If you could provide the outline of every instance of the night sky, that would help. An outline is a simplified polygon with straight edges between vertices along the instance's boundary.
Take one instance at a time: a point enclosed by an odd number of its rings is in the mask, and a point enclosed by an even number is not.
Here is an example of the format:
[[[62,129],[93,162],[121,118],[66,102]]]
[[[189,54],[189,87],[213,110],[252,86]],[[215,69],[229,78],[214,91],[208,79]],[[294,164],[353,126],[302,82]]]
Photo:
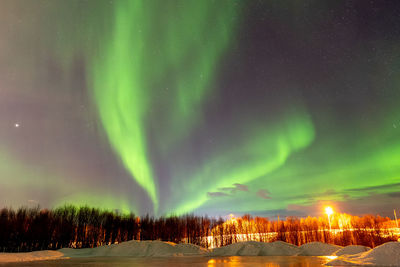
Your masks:
[[[400,1],[335,1],[143,0],[34,0],[0,0],[0,206],[39,206],[49,208],[69,203],[158,216],[191,212],[211,215],[246,214],[266,216],[289,215],[299,216],[320,214],[322,205],[331,204],[339,212],[390,215],[400,202]]]

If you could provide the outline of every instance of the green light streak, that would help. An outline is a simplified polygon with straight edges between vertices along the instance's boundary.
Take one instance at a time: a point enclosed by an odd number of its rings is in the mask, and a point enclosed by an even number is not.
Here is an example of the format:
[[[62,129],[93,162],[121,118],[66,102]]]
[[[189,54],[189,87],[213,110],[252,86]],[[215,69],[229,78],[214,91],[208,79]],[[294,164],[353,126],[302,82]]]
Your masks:
[[[400,51],[396,33],[378,23],[368,24],[364,30],[375,33],[352,37],[359,27],[352,22],[364,19],[355,13],[345,15],[350,24],[336,25],[336,15],[342,12],[340,5],[331,6],[312,0],[306,7],[299,1],[293,4],[244,2],[239,0],[59,0],[30,2],[21,0],[2,5],[0,49],[4,72],[0,84],[1,129],[0,134],[0,198],[4,205],[21,205],[42,201],[41,206],[69,203],[152,213],[149,207],[153,202],[155,215],[203,211],[223,215],[221,210],[244,213],[271,210],[285,210],[290,205],[311,206],[320,201],[352,202],[371,196],[392,206],[398,202],[400,174],[400,74]],[[95,169],[107,155],[101,155],[98,162],[95,153],[105,153],[109,147],[94,150],[92,145],[105,140],[96,140],[95,128],[70,128],[94,122],[86,101],[74,101],[87,92],[91,97],[103,131],[121,166],[115,166],[113,161]],[[235,183],[245,184],[250,190],[232,192],[220,190]],[[271,198],[264,199],[255,193],[260,189],[269,190]],[[91,135],[94,140],[80,149],[74,148]],[[125,182],[125,174],[119,175],[122,166],[133,179]],[[337,26],[326,35],[325,26],[331,23]],[[85,131],[75,136],[62,129]],[[18,118],[22,127],[14,130],[13,121]],[[208,192],[228,193],[213,198]],[[331,45],[331,36],[339,38],[340,42]],[[265,28],[254,28],[266,20]],[[83,155],[92,156],[87,162]]]
[[[119,5],[116,10],[116,20],[112,40],[104,51],[105,55],[93,65],[93,80],[94,96],[99,112],[101,120],[113,147],[119,154],[125,166],[131,173],[139,184],[145,188],[156,207],[158,202],[155,183],[147,157],[146,140],[143,123],[148,100],[141,75],[141,66],[143,58],[144,43],[139,31],[145,18],[142,1],[133,1],[125,6]]]
[[[0,198],[0,204],[3,206],[12,206],[17,207],[35,204],[28,201],[33,198],[32,191],[47,192],[57,192],[57,198],[49,203],[53,207],[57,207],[65,204],[86,205],[103,209],[113,210],[117,209],[124,213],[137,212],[135,208],[124,196],[118,195],[114,195],[107,191],[95,188],[95,190],[90,186],[75,181],[71,181],[70,177],[58,176],[39,166],[20,161],[17,157],[13,156],[11,152],[4,149],[0,149],[0,183],[2,187],[1,193],[12,192],[17,199],[13,199],[9,200]]]
[[[149,154],[148,125],[149,121],[164,121],[162,127],[156,125],[158,149],[165,152],[172,142],[190,130],[200,113],[195,109],[200,106],[211,86],[217,62],[227,45],[233,26],[232,18],[235,13],[235,3],[223,1],[144,1],[117,1],[114,15],[115,19],[111,38],[105,39],[90,67],[94,97],[102,123],[112,146],[133,178],[147,191],[157,213],[158,206],[157,179],[154,175]],[[165,99],[160,99],[160,94],[165,88],[165,84],[170,84],[169,92]],[[163,108],[152,112],[158,105]]]
[[[253,134],[248,136],[240,143],[230,144],[231,149],[225,153],[210,158],[209,162],[184,184],[180,192],[190,192],[190,195],[180,195],[184,200],[183,204],[174,209],[172,213],[177,214],[181,214],[192,211],[204,204],[211,199],[207,196],[207,192],[217,191],[221,188],[228,187],[235,183],[245,184],[257,179],[263,179],[267,175],[284,165],[287,160],[292,154],[305,148],[311,144],[314,138],[314,130],[313,123],[307,114],[304,110],[296,113],[292,112],[287,113],[274,127],[267,127],[261,128],[253,125]],[[180,187],[179,182],[182,178],[176,180],[175,187]]]

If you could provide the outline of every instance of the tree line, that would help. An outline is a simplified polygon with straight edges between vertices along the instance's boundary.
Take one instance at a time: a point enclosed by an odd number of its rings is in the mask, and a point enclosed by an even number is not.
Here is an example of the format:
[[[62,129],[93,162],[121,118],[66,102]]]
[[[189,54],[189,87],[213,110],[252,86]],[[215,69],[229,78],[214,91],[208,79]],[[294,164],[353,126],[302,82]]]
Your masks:
[[[140,217],[134,215],[102,210],[85,206],[79,207],[66,205],[52,210],[22,207],[16,210],[9,208],[0,209],[0,252],[23,252],[49,249],[53,250],[63,248],[89,248],[118,243],[130,240],[158,240],[178,243],[187,242],[208,248],[224,246],[235,242],[252,240],[266,242],[279,240],[298,245],[315,241],[344,245],[358,244],[372,247],[397,239],[392,229],[394,222],[389,219],[370,215],[362,217],[343,215],[334,216],[330,224],[326,218],[318,218],[312,217],[304,218],[288,217],[284,220],[271,221],[267,218],[246,215],[239,218],[231,218],[227,220],[189,214],[181,216],[160,217],[156,218],[148,215]]]
[[[374,247],[390,241],[397,241],[400,236],[400,229],[396,227],[396,222],[387,217],[368,215],[361,217],[344,214],[335,214],[331,218],[321,217],[310,217],[305,218],[289,217],[285,218],[285,220],[269,221],[268,218],[258,217],[253,218],[249,214],[239,218],[233,218],[228,220],[224,223],[216,226],[211,232],[214,247],[217,247],[242,241],[250,241],[271,242],[279,240],[300,246],[300,245],[311,242],[323,242],[342,246],[355,245],[361,245]]]

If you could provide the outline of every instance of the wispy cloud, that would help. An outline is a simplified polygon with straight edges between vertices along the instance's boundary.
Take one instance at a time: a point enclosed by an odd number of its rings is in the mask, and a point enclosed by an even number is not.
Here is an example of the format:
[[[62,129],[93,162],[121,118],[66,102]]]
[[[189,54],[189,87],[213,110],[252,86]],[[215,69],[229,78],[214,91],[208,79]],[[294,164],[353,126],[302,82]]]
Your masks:
[[[264,199],[271,199],[270,194],[271,193],[267,190],[265,189],[262,189],[258,190],[256,194],[258,194],[256,195]]]
[[[232,187],[226,187],[218,188],[218,190],[223,191],[230,191],[228,192],[233,193],[237,191],[243,191],[248,192],[249,190],[247,185],[236,183],[234,183]]]
[[[393,184],[388,184],[384,185],[374,186],[358,188],[354,188],[345,190],[345,191],[350,192],[358,192],[371,191],[380,190],[389,189],[400,188],[400,183],[391,183]]]

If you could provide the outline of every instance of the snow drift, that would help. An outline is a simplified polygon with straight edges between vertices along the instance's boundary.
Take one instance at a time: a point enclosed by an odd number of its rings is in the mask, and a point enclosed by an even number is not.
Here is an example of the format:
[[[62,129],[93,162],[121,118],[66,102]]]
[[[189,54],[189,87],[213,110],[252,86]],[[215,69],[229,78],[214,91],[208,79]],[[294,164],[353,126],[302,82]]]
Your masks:
[[[46,251],[40,251],[21,253],[0,253],[0,263],[17,262],[33,261],[44,260],[50,260],[59,259],[63,257],[64,255],[62,252],[45,250]]]
[[[370,250],[371,248],[365,246],[357,245],[350,245],[345,247],[344,247],[341,249],[340,249],[331,255],[335,256],[350,255],[352,255],[364,252]]]
[[[299,256],[329,256],[333,254],[343,248],[343,247],[335,245],[319,242],[310,242],[312,243],[307,243],[300,246],[300,248],[301,252],[300,252]]]
[[[0,263],[5,262],[13,262],[30,261],[62,259],[92,257],[166,257],[189,256],[198,256],[203,255],[209,251],[193,244],[176,244],[171,242],[151,241],[139,241],[133,240],[117,244],[92,248],[77,249],[67,248],[61,249],[57,251],[42,251],[23,253],[0,253]]]
[[[342,265],[368,265],[391,266],[400,266],[400,242],[388,242],[373,249],[353,255],[346,255],[340,256],[336,259],[329,262],[327,265],[335,265],[333,266]]]
[[[191,244],[176,244],[171,242],[153,241],[141,241],[133,240],[131,241],[123,242],[119,244],[115,244],[107,246],[103,246],[95,248],[79,249],[62,249],[58,251],[62,252],[67,257],[84,257],[113,256],[136,257],[163,257],[182,256],[201,255],[207,252],[207,250],[198,246]]]
[[[253,241],[246,241],[232,244],[222,247],[213,249],[207,256],[291,256],[299,254],[299,247],[285,242],[279,241],[268,243],[259,242]]]
[[[138,241],[134,240],[113,245],[94,248],[82,249],[61,249],[57,251],[41,251],[25,253],[0,253],[0,263],[11,262],[46,260],[86,257],[168,257],[193,256],[206,256],[210,257],[229,256],[329,256],[339,256],[334,260],[330,261],[327,265],[370,265],[393,266],[400,266],[400,242],[392,242],[386,243],[373,249],[362,246],[351,246],[343,247],[317,242],[308,243],[299,247],[291,244],[280,241],[270,243],[266,243],[253,241],[241,242],[214,249],[210,251],[195,245],[189,244],[177,244],[169,242],[153,241]]]

